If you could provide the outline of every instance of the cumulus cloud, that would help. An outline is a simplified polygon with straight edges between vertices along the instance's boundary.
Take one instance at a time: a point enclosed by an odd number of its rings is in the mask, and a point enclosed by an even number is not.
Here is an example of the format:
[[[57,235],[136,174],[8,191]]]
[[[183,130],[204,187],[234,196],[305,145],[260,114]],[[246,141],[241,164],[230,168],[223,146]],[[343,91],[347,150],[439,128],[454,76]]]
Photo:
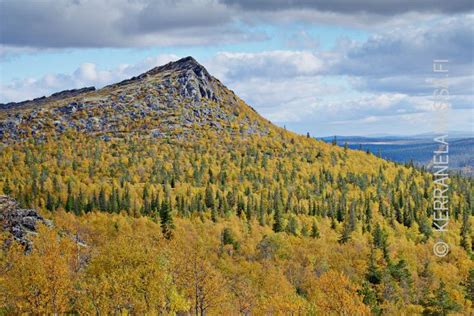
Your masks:
[[[346,25],[372,28],[377,24],[407,25],[435,15],[468,13],[474,9],[470,0],[445,1],[432,0],[418,1],[407,0],[397,1],[379,1],[323,0],[319,1],[299,0],[290,1],[284,0],[269,1],[263,0],[133,0],[66,0],[62,1],[48,0],[0,1],[0,20],[2,24],[0,42],[4,46],[39,48],[124,47],[198,45],[217,45],[250,41],[259,41],[268,38],[267,34],[254,26],[263,21],[271,24],[300,21],[319,24]]]
[[[347,119],[359,119],[369,116],[377,116],[391,114],[404,114],[425,111],[430,101],[425,97],[411,95],[394,91],[379,93],[368,91],[362,93],[354,88],[359,80],[348,76],[342,76],[337,72],[340,61],[340,54],[331,54],[324,59],[314,53],[307,51],[271,51],[255,53],[219,53],[208,61],[210,71],[220,78],[240,96],[250,104],[257,108],[264,116],[275,122],[292,122],[330,120],[340,120],[341,116]],[[356,86],[360,89],[361,83]]]
[[[2,24],[0,40],[3,45],[26,47],[54,48],[81,47],[140,47],[156,45],[166,46],[177,45],[201,45],[219,42],[221,43],[238,42],[254,39],[261,39],[265,35],[249,32],[244,32],[233,24],[233,10],[213,0],[172,1],[166,0],[151,1],[147,0],[130,1],[126,0],[74,0],[56,1],[52,0],[36,1],[1,1],[0,19]]]
[[[309,45],[305,46],[295,41],[287,41],[292,50],[272,50],[256,52],[219,52],[202,61],[210,72],[266,117],[282,124],[296,124],[306,129],[310,123],[319,126],[370,126],[383,130],[388,126],[399,126],[403,121],[418,127],[431,115],[433,86],[432,59],[450,59],[449,85],[453,112],[465,126],[468,118],[459,116],[472,108],[474,92],[472,29],[474,25],[474,14],[460,13],[454,16],[433,16],[433,12],[449,13],[461,11],[440,3],[430,10],[427,2],[411,2],[410,9],[391,8],[379,9],[380,2],[367,1],[366,11],[356,13],[359,21],[376,14],[382,23],[391,23],[391,27],[375,31],[365,40],[340,39],[335,47],[322,49],[317,40],[307,33],[300,34],[303,39],[308,39]],[[15,34],[2,34],[2,42],[9,44],[6,54],[24,49],[29,50],[41,45],[48,47],[90,46],[185,45],[250,40],[266,34],[239,28],[239,22],[250,23],[256,15],[267,16],[285,15],[289,21],[302,13],[310,20],[322,15],[340,22],[341,17],[347,18],[346,9],[337,10],[336,3],[343,4],[342,0],[325,4],[301,1],[293,1],[293,7],[278,1],[273,9],[264,7],[264,1],[259,1],[254,8],[251,3],[220,2],[213,0],[206,0],[207,11],[203,12],[198,1],[178,2],[140,0],[132,1],[118,0],[111,11],[104,11],[110,0],[98,0],[96,12],[89,14],[91,0],[77,0],[69,2],[38,2],[39,10],[16,8],[18,2],[9,2],[9,13],[22,12],[22,19],[31,21],[37,28],[25,29],[25,24],[5,16],[8,28],[18,27]],[[122,65],[106,70],[93,63],[80,64],[71,74],[49,74],[41,78],[29,78],[0,85],[0,102],[17,101],[49,94],[61,90],[93,85],[98,87],[125,79],[177,58],[173,55],[162,55],[142,61],[135,65]],[[53,12],[64,12],[63,16],[53,18],[51,29],[43,29],[41,24],[50,18],[49,5],[66,6]],[[412,21],[424,14],[424,20],[418,24]],[[4,18],[5,10],[0,10],[0,19]],[[241,12],[250,12],[245,18]],[[78,28],[87,33],[75,32]]]
[[[152,68],[166,63],[170,61],[177,60],[178,56],[170,54],[165,54],[147,58],[134,65],[124,64],[120,65],[113,69],[108,70],[100,69],[95,63],[83,63],[73,72],[69,74],[57,74],[51,73],[39,78],[27,78],[19,80],[15,80],[6,84],[0,84],[0,102],[22,101],[27,99],[31,99],[67,89],[80,88],[87,86],[94,86],[98,88],[135,76]]]
[[[228,80],[236,81],[244,78],[259,77],[267,78],[284,77],[310,76],[324,73],[331,65],[331,53],[317,53],[309,51],[288,51],[278,50],[276,51],[265,51],[257,53],[236,53],[222,52],[215,55],[209,64],[209,68],[219,77]]]
[[[394,15],[409,12],[432,12],[455,13],[469,11],[473,9],[472,1],[466,0],[461,0],[446,2],[434,0],[416,1],[407,0],[387,1],[361,0],[357,1],[349,0],[322,0],[318,1],[304,0],[294,0],[290,1],[286,0],[223,0],[223,2],[248,10],[261,11],[273,11],[293,9],[307,9],[319,11],[328,12],[351,14],[359,12],[364,13],[370,13],[384,15]]]
[[[409,27],[395,28],[379,32],[372,36],[366,42],[354,42],[342,43],[339,49],[345,52],[344,60],[340,64],[339,69],[340,73],[356,75],[393,76],[399,74],[425,74],[432,71],[430,65],[434,59],[448,59],[452,61],[452,66],[457,75],[471,73],[471,69],[464,67],[473,63],[472,29],[474,25],[474,15],[465,15],[460,17],[454,17],[434,20],[427,24],[419,25],[413,25]]]

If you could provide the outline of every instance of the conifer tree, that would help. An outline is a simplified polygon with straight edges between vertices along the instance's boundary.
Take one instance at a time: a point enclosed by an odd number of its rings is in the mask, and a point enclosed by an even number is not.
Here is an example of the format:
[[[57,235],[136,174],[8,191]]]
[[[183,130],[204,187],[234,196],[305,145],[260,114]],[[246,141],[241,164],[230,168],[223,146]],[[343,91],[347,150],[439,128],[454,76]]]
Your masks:
[[[162,231],[163,234],[166,239],[170,239],[172,236],[172,232],[174,228],[174,225],[171,213],[171,206],[168,200],[164,199],[161,206],[160,213],[160,219]]]
[[[282,232],[284,229],[283,225],[283,221],[280,209],[278,208],[276,208],[274,212],[273,232]]]
[[[310,237],[315,238],[315,239],[320,237],[320,235],[319,230],[317,226],[316,221],[313,220],[311,231]]]
[[[205,203],[206,207],[210,209],[214,208],[215,204],[215,199],[213,190],[211,186],[209,184],[206,188],[205,195]]]
[[[470,216],[468,208],[464,208],[462,216],[462,224],[460,232],[461,239],[460,244],[468,253],[470,253],[472,249],[470,237],[471,231]]]
[[[65,210],[68,212],[70,212],[74,210],[74,198],[72,194],[72,186],[70,181],[68,182],[67,197],[65,205]]]
[[[295,236],[297,236],[298,232],[298,222],[295,216],[291,215],[293,216],[290,216],[287,227],[286,228],[287,232]]]
[[[50,192],[48,192],[47,196],[46,205],[46,209],[53,212],[55,211],[55,204],[54,199]]]
[[[345,221],[343,227],[343,229],[341,235],[338,240],[339,243],[343,244],[348,242],[349,240],[350,242],[351,237],[352,229],[351,231],[350,225],[348,221]]]
[[[378,268],[376,264],[375,259],[374,248],[372,248],[371,251],[369,258],[369,264],[366,276],[367,281],[371,283],[372,284],[378,284],[381,282],[382,278],[382,274],[380,270]]]
[[[301,230],[301,235],[304,237],[308,237],[309,234],[307,226],[303,224]]]
[[[446,285],[442,280],[440,284],[436,290],[433,297],[430,297],[425,304],[425,309],[423,313],[426,315],[447,315],[453,312],[459,311],[462,307],[454,301],[446,290]]]

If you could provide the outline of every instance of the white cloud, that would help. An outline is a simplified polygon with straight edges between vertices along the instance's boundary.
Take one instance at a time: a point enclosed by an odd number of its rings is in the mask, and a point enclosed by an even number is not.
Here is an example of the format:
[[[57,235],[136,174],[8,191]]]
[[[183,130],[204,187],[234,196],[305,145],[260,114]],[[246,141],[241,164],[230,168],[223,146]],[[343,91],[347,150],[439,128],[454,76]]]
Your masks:
[[[83,63],[72,74],[47,74],[40,78],[27,78],[20,80],[16,80],[9,83],[0,85],[0,102],[21,101],[51,94],[60,91],[69,89],[80,88],[87,86],[94,86],[98,88],[135,76],[152,68],[166,63],[170,61],[177,60],[178,56],[170,54],[165,54],[147,58],[136,64],[132,65],[122,64],[113,69],[107,70],[99,69],[95,63]]]
[[[49,0],[24,0],[22,1],[0,1],[0,19],[2,26],[1,44],[9,46],[43,48],[122,47],[131,47],[183,45],[206,45],[232,43],[237,43],[251,40],[256,41],[265,36],[265,32],[260,32],[253,26],[262,22],[272,24],[300,22],[365,28],[373,30],[379,26],[406,26],[429,17],[472,12],[472,4],[470,0],[448,1],[431,0],[419,1],[408,0],[398,1],[354,1],[348,0],[326,1],[281,1],[185,0],[65,0],[61,1]]]
[[[302,76],[312,76],[324,73],[331,65],[331,53],[320,53],[308,51],[295,51],[277,50],[275,51],[266,51],[255,53],[236,53],[224,52],[218,53],[209,61],[209,70],[218,77],[224,80],[229,80],[236,81],[245,78],[257,77],[264,78],[278,78]]]
[[[375,34],[365,41],[341,41],[333,50],[325,51],[316,46],[316,50],[275,50],[255,52],[219,52],[202,62],[210,72],[266,117],[276,122],[301,124],[311,122],[325,127],[334,122],[343,122],[347,124],[360,124],[383,127],[383,122],[394,124],[396,116],[402,122],[412,122],[419,117],[417,129],[423,126],[423,119],[431,114],[433,85],[428,80],[432,75],[432,57],[436,56],[452,60],[449,80],[453,112],[472,108],[474,99],[472,65],[472,28],[474,16],[468,14],[460,16],[439,18],[426,24],[408,26],[400,24],[397,28]],[[177,58],[175,55],[161,55],[148,58],[134,65],[119,65],[113,69],[106,70],[93,63],[82,64],[71,74],[48,74],[41,78],[28,78],[1,85],[0,102],[17,101],[49,94],[61,90],[93,85],[98,87],[128,78]]]

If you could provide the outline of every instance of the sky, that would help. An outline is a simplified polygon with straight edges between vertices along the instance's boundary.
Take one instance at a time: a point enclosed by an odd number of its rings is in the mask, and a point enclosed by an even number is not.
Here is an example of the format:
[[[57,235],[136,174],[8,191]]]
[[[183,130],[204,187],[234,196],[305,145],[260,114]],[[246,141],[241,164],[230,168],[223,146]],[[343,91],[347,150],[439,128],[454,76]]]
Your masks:
[[[272,0],[0,0],[0,102],[20,101],[54,93],[61,90],[93,86],[97,88],[137,75],[154,67],[182,57],[192,56],[228,87],[266,118],[279,125],[300,133],[310,132],[313,136],[344,135],[411,135],[436,131],[440,114],[433,105],[436,100],[433,94],[441,78],[449,94],[449,111],[443,114],[449,124],[448,129],[469,132],[473,135],[474,109],[474,5],[472,1],[406,0]],[[448,60],[446,73],[433,73],[433,60]]]

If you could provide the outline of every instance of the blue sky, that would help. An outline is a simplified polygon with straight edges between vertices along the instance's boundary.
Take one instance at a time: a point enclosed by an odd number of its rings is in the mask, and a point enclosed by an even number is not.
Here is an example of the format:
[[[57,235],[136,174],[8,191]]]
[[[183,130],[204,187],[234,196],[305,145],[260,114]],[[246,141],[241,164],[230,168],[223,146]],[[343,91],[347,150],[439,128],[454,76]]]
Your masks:
[[[61,90],[93,85],[98,87],[136,75],[158,65],[190,55],[196,58],[214,75],[267,118],[280,125],[301,133],[308,131],[314,135],[416,134],[432,131],[436,115],[432,108],[432,94],[435,87],[428,81],[437,75],[432,72],[432,59],[449,59],[449,82],[451,109],[449,113],[450,130],[473,131],[473,92],[474,17],[470,1],[452,1],[448,3],[428,0],[423,2],[403,1],[341,0],[333,1],[271,1],[195,0],[191,1],[111,0],[16,1],[2,0],[0,6],[0,102],[19,101],[50,94]]]

